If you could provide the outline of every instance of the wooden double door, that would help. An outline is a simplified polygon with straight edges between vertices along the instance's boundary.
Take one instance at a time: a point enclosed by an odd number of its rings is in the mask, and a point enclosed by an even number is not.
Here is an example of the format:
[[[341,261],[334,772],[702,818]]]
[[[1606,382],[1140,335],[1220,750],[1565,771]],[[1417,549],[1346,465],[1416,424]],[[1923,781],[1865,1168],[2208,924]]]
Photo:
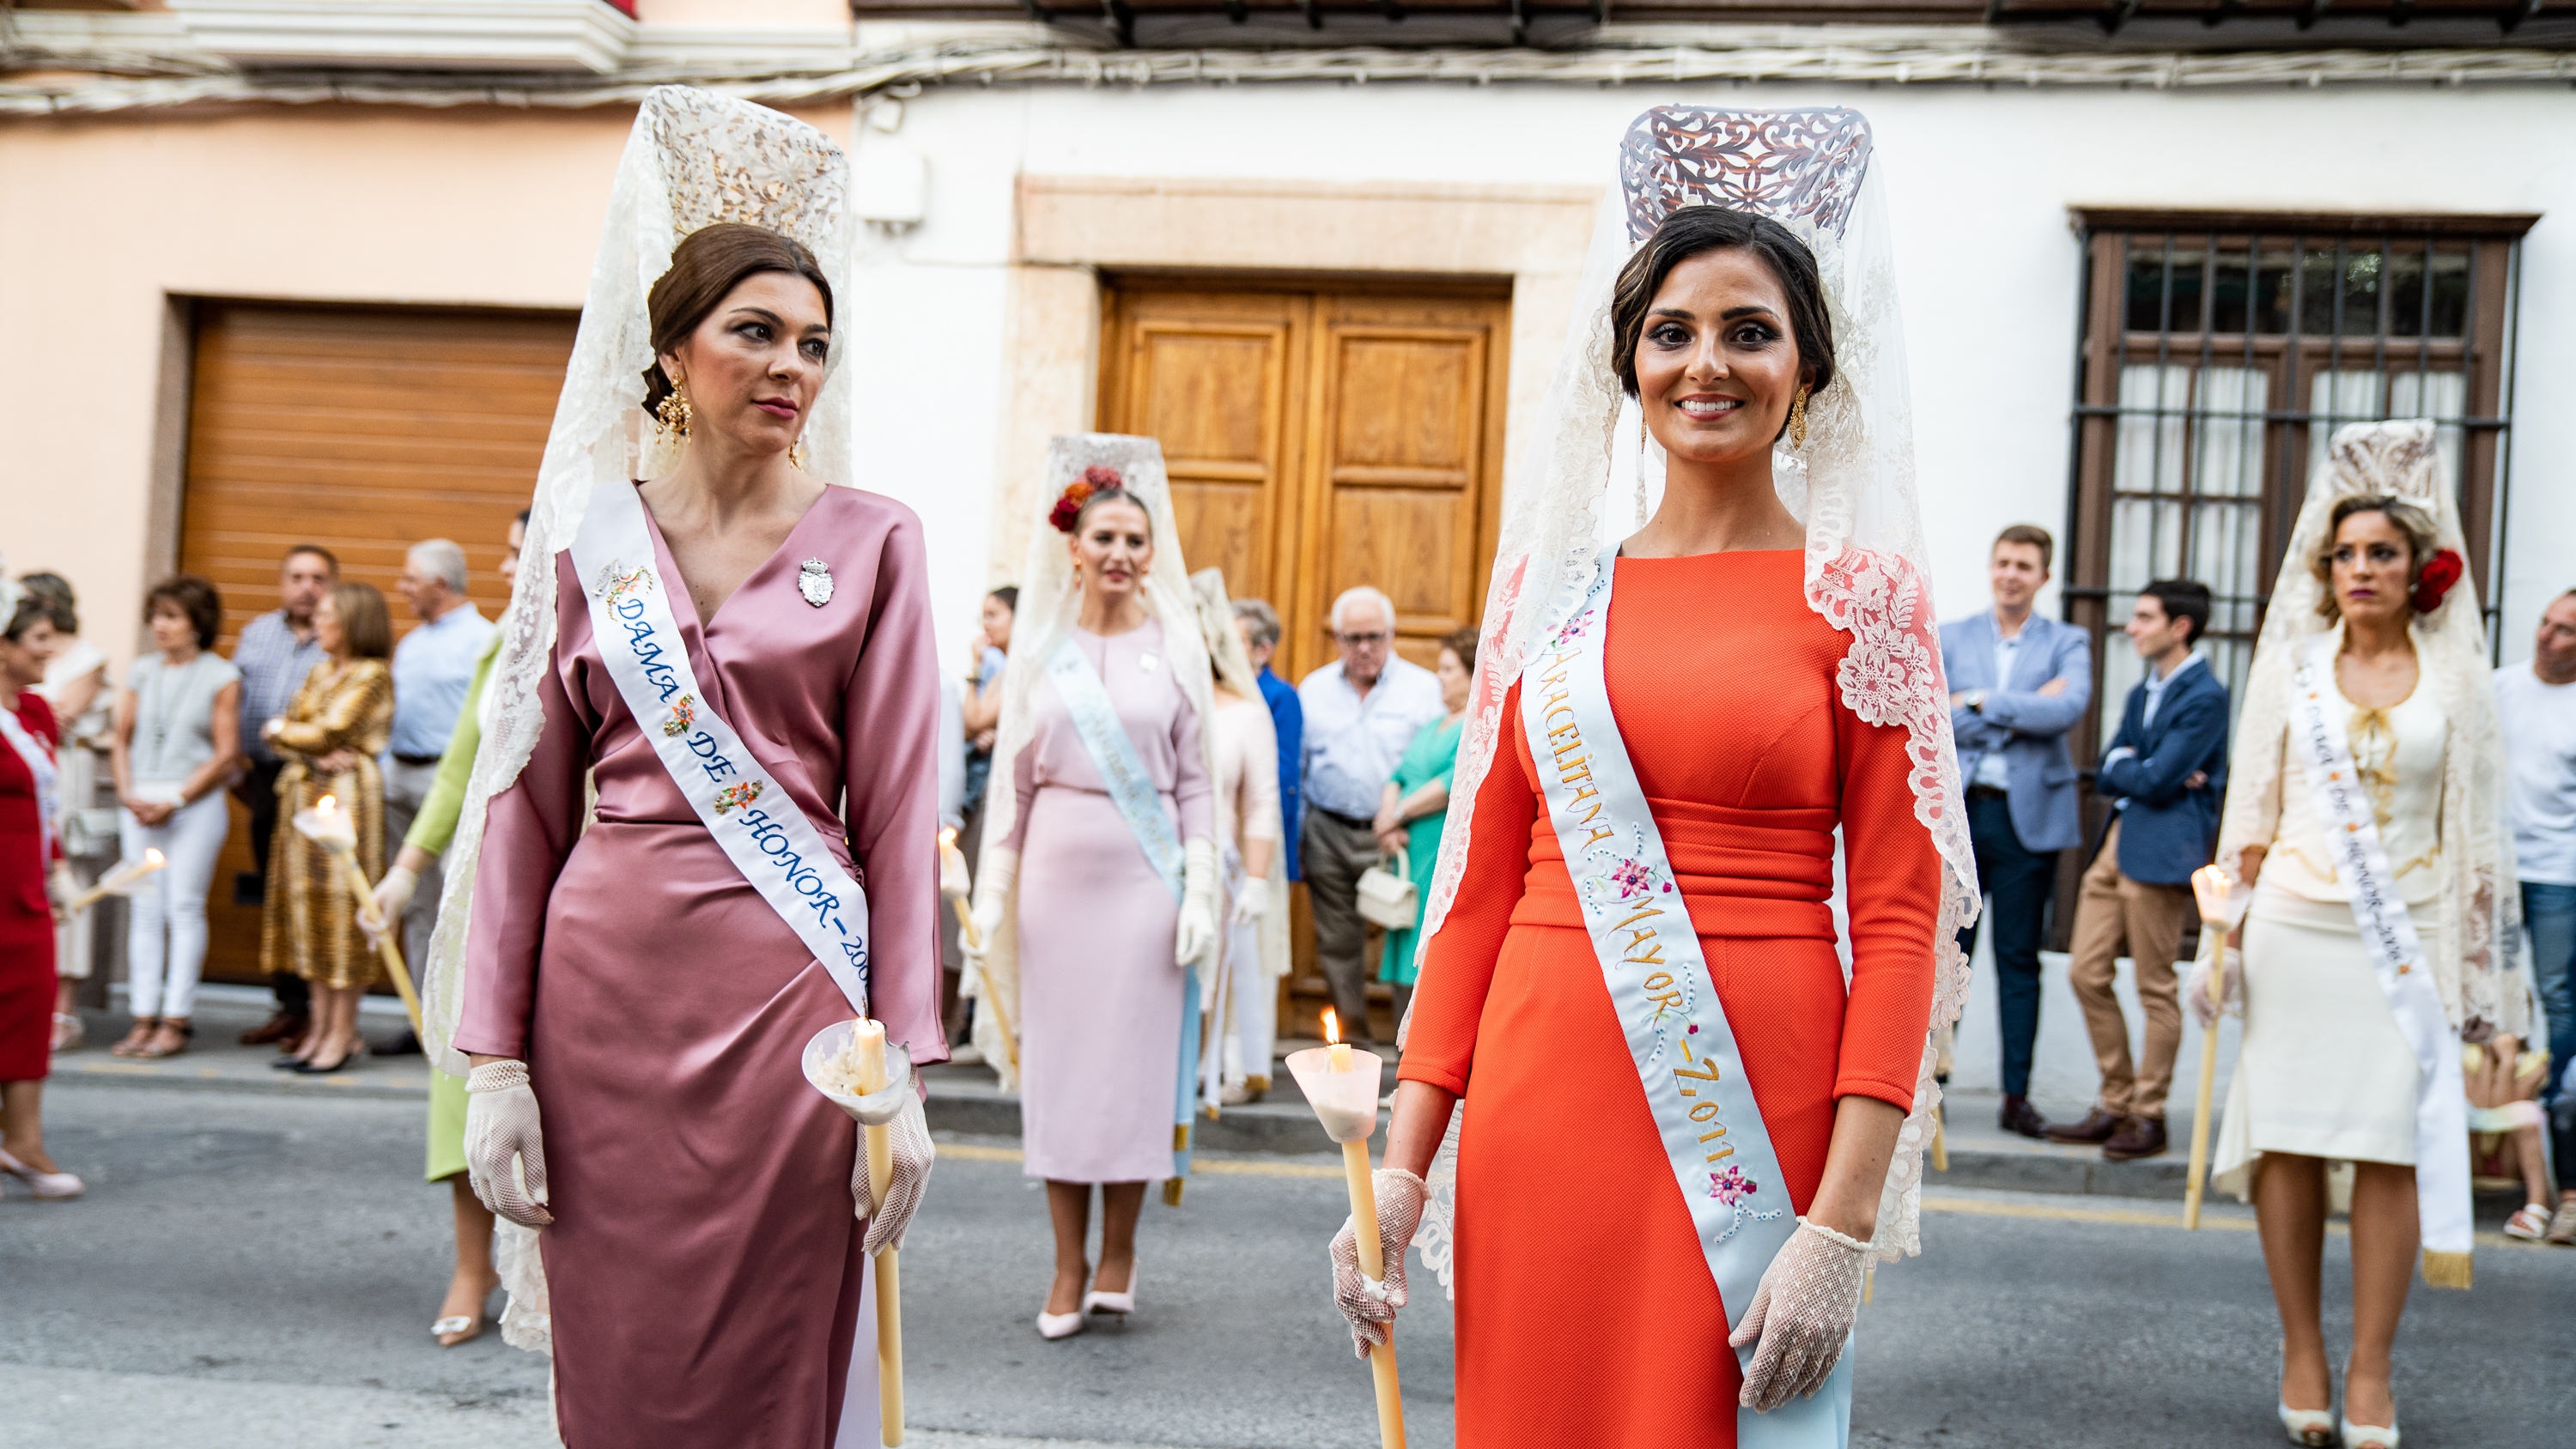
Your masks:
[[[1479,621],[1499,516],[1509,321],[1508,289],[1500,283],[1395,287],[1117,278],[1105,298],[1099,427],[1158,438],[1169,470],[1184,555],[1191,568],[1222,567],[1232,597],[1267,599],[1280,613],[1284,633],[1274,670],[1291,682],[1336,657],[1326,614],[1335,595],[1355,585],[1373,585],[1395,600],[1399,651],[1428,668],[1441,636]]]

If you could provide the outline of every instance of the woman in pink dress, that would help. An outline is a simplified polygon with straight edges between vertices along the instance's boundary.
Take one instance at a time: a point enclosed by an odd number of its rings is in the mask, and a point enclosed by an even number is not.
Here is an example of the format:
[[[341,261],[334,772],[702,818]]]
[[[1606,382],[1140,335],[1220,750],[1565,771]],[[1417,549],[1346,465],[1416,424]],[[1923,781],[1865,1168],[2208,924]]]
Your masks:
[[[1050,1340],[1076,1333],[1090,1313],[1124,1315],[1135,1307],[1135,1231],[1147,1182],[1176,1176],[1175,1108],[1195,1077],[1181,1069],[1188,972],[1214,945],[1216,865],[1212,778],[1203,731],[1210,671],[1176,558],[1163,561],[1179,580],[1156,579],[1160,460],[1148,440],[1096,437],[1057,440],[1049,465],[1075,475],[1049,515],[1072,565],[1072,589],[1032,587],[1021,596],[1028,653],[1010,671],[995,777],[1011,781],[1011,810],[985,848],[974,912],[980,940],[1015,944],[1025,1174],[1045,1180],[1056,1245],[1056,1276],[1037,1326]],[[1139,833],[1085,739],[1077,706],[1103,698],[1140,773],[1128,804],[1160,813],[1159,828]],[[1104,1243],[1096,1276],[1086,1258],[1092,1184],[1101,1184]],[[1095,451],[1118,460],[1076,466]]]
[[[640,724],[606,659],[581,574],[547,483],[541,480],[534,543],[506,628],[550,610],[554,643],[532,685],[543,724],[517,777],[495,794],[459,873],[471,871],[460,1020],[448,1043],[471,1060],[465,1149],[477,1194],[500,1215],[539,1232],[559,1426],[571,1448],[723,1445],[788,1449],[876,1443],[866,1268],[875,1251],[899,1239],[928,1170],[926,1133],[897,1154],[897,1189],[873,1221],[854,1123],[803,1078],[799,1053],[820,1030],[853,1015],[848,991],[735,861],[655,746],[658,738],[699,739],[674,716]],[[868,1012],[920,1061],[941,1059],[935,916],[936,668],[920,523],[901,503],[823,481],[846,462],[830,390],[833,290],[812,249],[778,231],[728,221],[690,232],[651,291],[645,406],[660,435],[644,460],[638,545],[694,675],[693,717],[731,725],[770,815],[798,810],[848,880],[864,881]],[[828,140],[781,116],[696,93],[655,91],[635,133],[680,184],[708,169],[675,135],[707,122],[764,129],[814,159],[833,203],[846,170]],[[618,517],[628,507],[616,475],[582,487],[589,516]],[[558,441],[587,374],[578,342]],[[508,744],[507,696],[499,729],[485,732],[484,764]],[[825,438],[808,473],[806,440]]]

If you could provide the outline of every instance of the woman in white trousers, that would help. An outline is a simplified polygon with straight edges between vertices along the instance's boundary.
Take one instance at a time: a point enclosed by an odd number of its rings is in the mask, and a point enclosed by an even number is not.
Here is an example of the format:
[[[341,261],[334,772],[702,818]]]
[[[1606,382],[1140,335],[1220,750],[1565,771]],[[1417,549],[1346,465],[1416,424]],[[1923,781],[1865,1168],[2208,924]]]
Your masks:
[[[221,616],[220,596],[207,580],[183,573],[156,585],[146,597],[146,623],[158,652],[138,660],[117,702],[110,761],[119,801],[122,856],[130,862],[157,848],[167,863],[132,891],[128,944],[131,1032],[110,1051],[120,1057],[162,1058],[184,1051],[192,1034],[193,1000],[209,942],[205,901],[229,825],[224,789],[239,763],[239,671],[211,650]]]

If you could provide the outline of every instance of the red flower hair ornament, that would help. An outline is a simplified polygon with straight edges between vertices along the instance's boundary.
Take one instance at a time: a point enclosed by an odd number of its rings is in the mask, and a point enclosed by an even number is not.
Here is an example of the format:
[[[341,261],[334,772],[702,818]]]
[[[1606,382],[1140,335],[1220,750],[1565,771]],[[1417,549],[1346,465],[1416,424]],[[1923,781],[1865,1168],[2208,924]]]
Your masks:
[[[2457,551],[2444,547],[2427,560],[2419,571],[2410,594],[2410,602],[2416,613],[2428,615],[2439,608],[2450,589],[2461,580],[2465,572],[2464,560]]]
[[[1066,487],[1050,511],[1049,522],[1059,532],[1070,534],[1074,532],[1082,509],[1091,498],[1104,491],[1123,490],[1123,477],[1117,470],[1103,465],[1093,465]]]

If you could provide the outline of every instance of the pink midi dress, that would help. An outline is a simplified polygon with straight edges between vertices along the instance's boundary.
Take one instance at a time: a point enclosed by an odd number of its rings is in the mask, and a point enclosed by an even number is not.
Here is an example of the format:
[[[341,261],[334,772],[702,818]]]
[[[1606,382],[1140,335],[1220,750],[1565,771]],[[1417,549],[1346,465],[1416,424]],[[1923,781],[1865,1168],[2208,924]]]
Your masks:
[[[1185,976],[1174,958],[1179,906],[1109,795],[1060,695],[1043,681],[1034,692],[1033,735],[1014,761],[1018,814],[1008,846],[1020,851],[1018,924],[1024,1172],[1031,1177],[1080,1183],[1148,1181],[1171,1177]],[[1076,629],[1068,636],[1091,661],[1182,839],[1215,839],[1213,792],[1201,751],[1199,718],[1174,676],[1158,620],[1108,638]]]
[[[825,1449],[835,1441],[861,1308],[865,1264],[851,1187],[856,1125],[801,1077],[799,1054],[812,1034],[853,1014],[844,994],[734,866],[674,785],[607,673],[569,552],[554,559],[559,635],[542,687],[545,731],[519,780],[492,800],[476,880],[459,1051],[525,1059],[539,1104],[554,1223],[538,1236],[550,1285],[557,1413],[568,1449]],[[899,502],[833,486],[703,628],[678,588],[680,632],[703,693],[865,886],[870,920],[871,1012],[919,1063],[943,1060],[936,939],[936,666],[920,522]],[[797,588],[801,562],[822,559],[835,581],[828,604],[811,606]],[[651,530],[661,578],[681,579],[657,527]],[[596,770],[596,817],[585,830],[584,771]]]

